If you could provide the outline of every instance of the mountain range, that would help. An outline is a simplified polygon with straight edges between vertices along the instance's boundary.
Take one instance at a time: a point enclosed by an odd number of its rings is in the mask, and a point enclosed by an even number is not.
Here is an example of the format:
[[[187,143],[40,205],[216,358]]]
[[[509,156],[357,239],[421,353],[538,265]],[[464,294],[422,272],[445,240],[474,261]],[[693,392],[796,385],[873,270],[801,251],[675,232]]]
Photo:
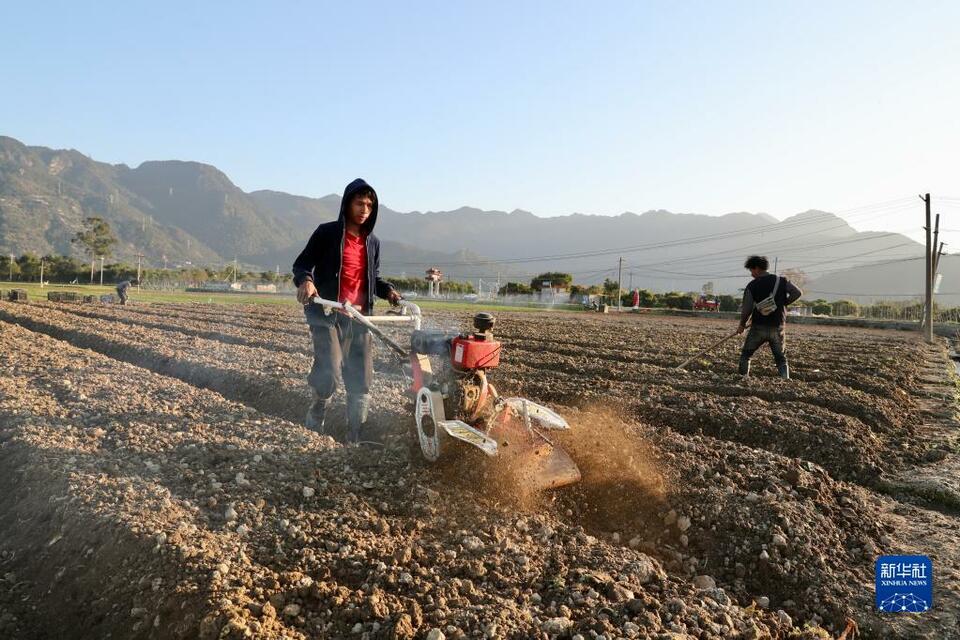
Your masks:
[[[590,284],[621,276],[624,285],[655,290],[698,290],[709,281],[717,291],[736,291],[748,277],[741,264],[749,253],[767,253],[780,270],[802,268],[819,290],[845,283],[831,278],[850,269],[870,272],[870,264],[891,264],[923,255],[923,246],[899,234],[856,231],[840,218],[824,211],[807,211],[780,221],[768,215],[741,212],[715,216],[658,210],[609,216],[581,214],[541,218],[527,211],[488,211],[467,207],[451,211],[397,212],[381,203],[377,231],[382,243],[382,271],[391,275],[416,275],[436,265],[451,279],[528,281],[543,270],[572,272],[577,283]],[[95,161],[78,151],[29,146],[13,138],[0,136],[0,253],[77,254],[71,239],[88,216],[105,217],[119,238],[114,258],[127,259],[142,252],[148,264],[220,264],[237,259],[246,266],[286,271],[316,225],[338,216],[340,196],[313,198],[266,190],[244,192],[215,166],[189,161],[147,161],[134,168]],[[882,285],[896,286],[885,276]]]

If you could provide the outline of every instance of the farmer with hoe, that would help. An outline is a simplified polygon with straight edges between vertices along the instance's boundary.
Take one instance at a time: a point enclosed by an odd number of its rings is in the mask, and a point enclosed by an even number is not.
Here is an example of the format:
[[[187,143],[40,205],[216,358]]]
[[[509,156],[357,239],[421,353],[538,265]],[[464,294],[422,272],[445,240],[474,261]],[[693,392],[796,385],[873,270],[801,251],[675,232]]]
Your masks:
[[[120,305],[126,305],[128,298],[128,291],[131,286],[139,286],[139,280],[135,278],[128,280],[123,280],[116,285],[116,291],[118,295]]]
[[[780,377],[785,379],[789,379],[789,367],[785,354],[785,329],[786,307],[801,297],[802,291],[785,278],[775,274],[768,273],[769,262],[766,257],[753,255],[746,260],[744,267],[749,270],[753,280],[745,287],[739,326],[737,333],[742,334],[750,320],[750,330],[744,342],[739,361],[739,373],[744,376],[749,375],[750,360],[755,351],[765,343],[769,343]]]
[[[292,269],[299,302],[303,305],[313,341],[314,362],[307,379],[315,394],[305,420],[307,428],[324,434],[325,417],[330,401],[341,379],[347,394],[348,443],[359,443],[367,417],[370,401],[369,390],[373,375],[372,338],[367,328],[342,313],[325,314],[323,306],[310,303],[313,297],[350,303],[366,315],[372,315],[375,296],[386,299],[393,305],[399,304],[401,297],[394,287],[379,276],[380,244],[373,232],[377,219],[378,199],[375,190],[359,177],[346,186],[341,203],[339,216],[336,221],[322,224],[313,232],[306,246],[294,262]]]

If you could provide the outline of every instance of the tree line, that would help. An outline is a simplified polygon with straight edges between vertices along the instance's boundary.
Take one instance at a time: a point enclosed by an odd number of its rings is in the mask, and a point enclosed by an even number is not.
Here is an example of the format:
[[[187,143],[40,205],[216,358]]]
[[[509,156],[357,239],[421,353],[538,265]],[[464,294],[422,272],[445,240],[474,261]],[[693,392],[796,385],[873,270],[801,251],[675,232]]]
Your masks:
[[[63,284],[100,283],[100,263],[95,262],[92,281],[90,265],[74,257],[51,254],[40,256],[29,252],[12,258],[8,255],[0,256],[0,279],[18,282],[39,282],[42,274],[44,282]],[[167,269],[152,267],[141,267],[141,280],[146,284],[169,287],[199,286],[214,282],[265,283],[292,287],[292,273],[282,272],[238,269],[235,275],[233,263],[217,266],[191,266]],[[137,276],[137,266],[120,261],[103,262],[103,284],[113,284]],[[425,295],[429,287],[426,281],[419,278],[386,276],[385,278],[401,291],[412,291]],[[441,285],[441,292],[459,295],[477,292],[471,282],[445,281]]]
[[[85,218],[83,227],[71,240],[88,262],[82,261],[75,257],[52,254],[41,256],[29,252],[18,256],[0,256],[0,278],[24,282],[46,282],[66,284],[73,283],[99,283],[110,284],[134,277],[138,274],[137,266],[110,259],[118,241],[107,221],[99,216]],[[146,266],[139,269],[142,282],[171,287],[194,286],[215,282],[265,283],[292,286],[292,274],[286,272],[242,270],[232,263],[215,266],[187,266],[165,269]],[[387,277],[399,290],[426,293],[428,284],[422,278]],[[446,293],[461,294],[476,292],[471,282],[448,281],[441,284],[441,290]]]
[[[87,264],[72,256],[23,254],[19,256],[0,256],[0,277],[13,281],[38,282],[69,283],[93,282],[113,283],[136,276],[138,268],[121,262],[106,262],[118,241],[106,220],[97,216],[85,218],[83,228],[71,240],[90,261],[88,271]],[[218,267],[200,266],[180,267],[172,269],[139,268],[142,282],[175,287],[203,285],[207,283],[232,281],[249,283],[292,284],[292,274],[269,271],[242,271],[230,263]],[[568,291],[571,301],[577,302],[585,296],[600,296],[605,303],[616,304],[618,295],[623,306],[633,306],[633,291],[624,291],[616,280],[606,278],[602,284],[580,285],[574,283],[572,274],[561,272],[544,272],[532,278],[529,283],[509,282],[499,288],[497,294],[501,296],[534,294],[546,288]],[[875,317],[894,318],[898,316],[914,314],[919,301],[881,302],[866,306],[847,300],[829,302],[821,298],[811,301],[802,301],[795,306],[808,308],[815,315]],[[637,289],[639,307],[692,310],[698,293],[678,292],[655,293],[646,289]],[[428,291],[428,283],[420,277],[386,277],[398,290],[423,294]],[[440,285],[443,293],[459,295],[477,293],[471,282],[445,281]],[[740,298],[727,294],[709,296],[719,302],[720,311],[739,311]],[[803,272],[784,272],[799,285],[807,280]],[[713,283],[705,283],[703,291],[712,291]],[[102,261],[99,275],[96,263],[98,259]]]
[[[428,283],[423,277],[406,277],[384,276],[385,279],[396,287],[400,292],[415,292],[418,294],[426,294],[428,291]],[[441,295],[449,293],[452,294],[461,294],[477,293],[471,282],[449,281],[443,280],[440,285]]]
[[[0,279],[22,282],[39,282],[42,273],[44,282],[64,284],[74,283],[83,284],[100,282],[100,265],[96,262],[92,281],[90,265],[74,257],[51,254],[41,256],[31,253],[25,253],[19,256],[0,256]],[[186,285],[196,285],[211,282],[225,282],[234,280],[234,268],[231,263],[221,266],[193,266],[167,269],[152,267],[141,267],[141,279],[145,282],[171,282]],[[235,278],[237,282],[264,283],[280,284],[291,281],[292,275],[288,273],[277,273],[273,271],[243,270],[238,269]],[[123,262],[105,262],[103,266],[103,284],[110,284],[137,276],[137,265]]]
[[[529,283],[511,281],[501,286],[498,292],[500,296],[521,295],[531,295],[540,291],[546,286],[567,291],[572,302],[578,302],[585,296],[598,296],[601,302],[616,305],[619,290],[621,306],[629,307],[633,305],[633,291],[624,291],[614,279],[606,278],[602,284],[580,285],[573,283],[572,274],[553,272],[536,275]],[[862,304],[849,300],[828,301],[824,299],[801,300],[790,308],[804,308],[814,315],[856,317],[883,319],[912,318],[922,312],[922,304],[919,300],[897,301],[879,301],[869,304]],[[646,308],[666,308],[682,310],[692,310],[700,292],[673,292],[656,293],[646,289],[637,289],[638,306]],[[740,311],[741,297],[729,294],[707,294],[709,298],[719,301],[720,311],[735,312]],[[801,286],[806,283],[806,275],[799,271],[789,270],[783,273]],[[937,306],[938,314],[948,314],[953,310]],[[711,291],[714,283],[706,283],[703,291]],[[960,319],[960,309],[956,309],[956,316]]]

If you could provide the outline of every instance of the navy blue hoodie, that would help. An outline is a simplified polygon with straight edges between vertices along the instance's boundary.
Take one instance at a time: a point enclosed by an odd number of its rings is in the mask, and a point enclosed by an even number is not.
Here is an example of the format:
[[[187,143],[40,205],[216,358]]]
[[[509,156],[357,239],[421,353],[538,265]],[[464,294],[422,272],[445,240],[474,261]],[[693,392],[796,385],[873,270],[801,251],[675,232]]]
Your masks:
[[[338,300],[340,288],[340,271],[342,267],[343,244],[345,237],[347,212],[353,197],[358,191],[366,188],[373,189],[362,179],[358,178],[348,184],[343,193],[338,220],[319,225],[310,238],[306,246],[293,263],[294,286],[299,286],[308,279],[313,281],[321,297],[330,300]],[[373,232],[378,213],[378,200],[375,196],[371,214],[363,225],[366,236],[367,270],[367,300],[364,306],[367,314],[372,313],[375,295],[385,299],[395,287],[379,277],[379,258],[380,244]]]

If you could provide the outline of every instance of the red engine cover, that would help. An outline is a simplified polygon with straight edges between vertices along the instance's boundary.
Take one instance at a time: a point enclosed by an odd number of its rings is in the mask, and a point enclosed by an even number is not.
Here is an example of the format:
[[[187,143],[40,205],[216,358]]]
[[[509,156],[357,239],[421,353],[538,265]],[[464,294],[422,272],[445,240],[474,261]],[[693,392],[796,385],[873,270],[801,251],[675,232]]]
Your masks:
[[[485,369],[498,367],[501,347],[500,342],[493,340],[480,340],[473,336],[466,337],[458,336],[451,341],[451,357],[454,367],[462,369]]]

